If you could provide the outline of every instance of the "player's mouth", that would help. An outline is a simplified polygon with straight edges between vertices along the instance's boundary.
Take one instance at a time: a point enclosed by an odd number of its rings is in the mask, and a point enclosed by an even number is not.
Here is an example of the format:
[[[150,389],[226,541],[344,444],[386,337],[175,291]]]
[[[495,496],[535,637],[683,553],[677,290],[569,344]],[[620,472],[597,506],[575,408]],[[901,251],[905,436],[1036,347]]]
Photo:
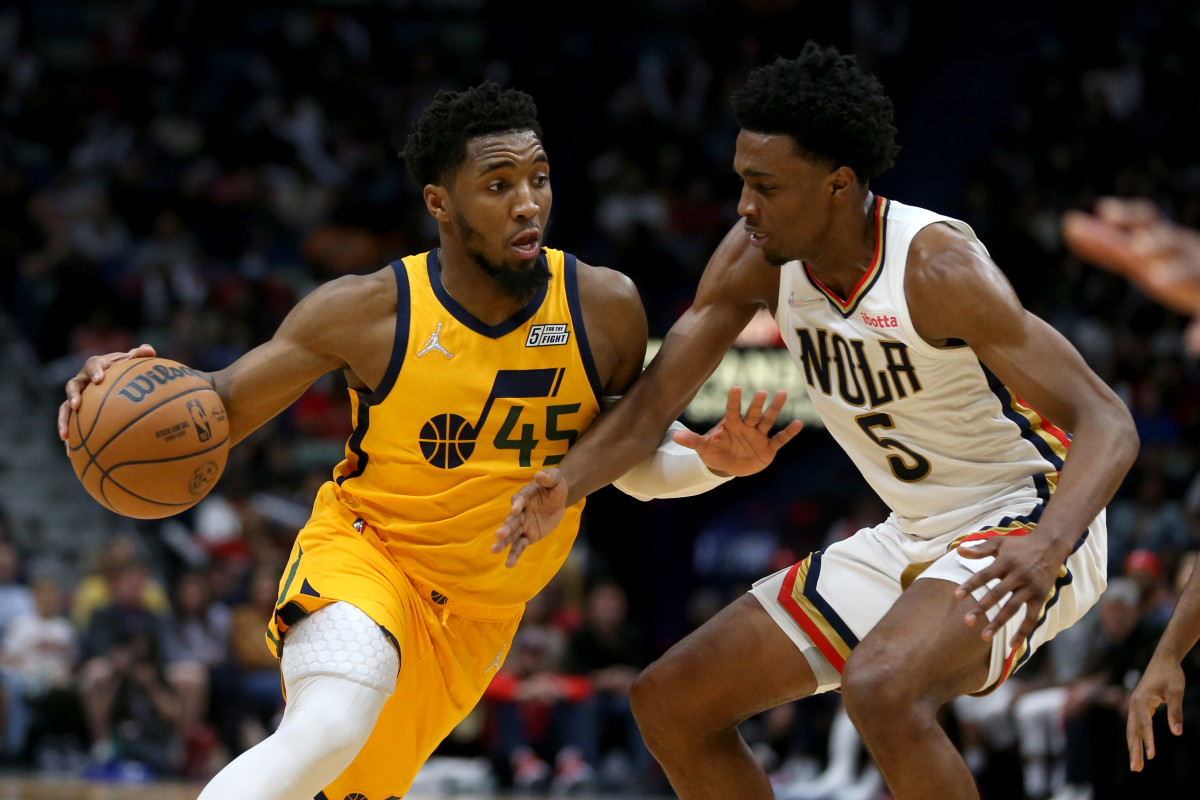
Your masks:
[[[530,229],[510,239],[510,245],[515,252],[522,258],[527,259],[532,259],[537,258],[540,252],[541,235],[539,229]]]
[[[767,238],[769,238],[767,234],[758,230],[749,227],[745,227],[749,235],[751,245],[757,247],[762,247]]]

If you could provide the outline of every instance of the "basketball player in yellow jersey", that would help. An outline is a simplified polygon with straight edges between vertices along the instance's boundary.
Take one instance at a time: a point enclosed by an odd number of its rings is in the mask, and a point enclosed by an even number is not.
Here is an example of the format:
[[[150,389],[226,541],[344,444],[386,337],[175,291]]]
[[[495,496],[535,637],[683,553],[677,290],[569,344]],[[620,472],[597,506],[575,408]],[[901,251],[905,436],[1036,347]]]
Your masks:
[[[299,302],[272,339],[210,377],[228,411],[235,443],[283,410],[328,370],[342,369],[351,387],[355,428],[332,480],[320,488],[309,523],[298,533],[266,638],[280,659],[288,706],[277,731],[223,769],[201,793],[202,800],[395,800],[405,794],[422,763],[473,707],[504,661],[525,602],[543,587],[562,563],[577,532],[582,502],[568,509],[554,541],[509,568],[491,553],[492,533],[508,512],[508,497],[540,470],[556,463],[599,413],[601,397],[621,394],[642,369],[646,343],[646,319],[634,284],[616,271],[581,264],[573,256],[542,246],[551,206],[549,165],[531,97],[487,83],[460,93],[440,92],[415,126],[402,154],[439,229],[440,248],[403,259],[371,275],[340,277]],[[723,481],[708,468],[734,476],[760,470],[798,429],[798,422],[767,438],[784,398],[781,392],[768,408],[760,391],[743,418],[736,392],[725,420],[710,432],[704,460],[671,442],[627,476],[631,493],[660,496],[693,493]],[[93,357],[68,385],[59,420],[61,436],[84,386],[121,358],[154,354],[146,345],[127,354]]]

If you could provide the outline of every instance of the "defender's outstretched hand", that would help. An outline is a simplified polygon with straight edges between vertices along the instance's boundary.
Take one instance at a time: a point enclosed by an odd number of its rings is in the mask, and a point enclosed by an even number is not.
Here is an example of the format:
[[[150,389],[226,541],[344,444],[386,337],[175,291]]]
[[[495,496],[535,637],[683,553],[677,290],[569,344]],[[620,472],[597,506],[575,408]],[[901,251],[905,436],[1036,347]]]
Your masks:
[[[510,513],[496,533],[497,540],[492,546],[492,552],[498,554],[509,548],[506,566],[512,568],[528,546],[548,535],[560,522],[565,512],[568,489],[566,482],[557,468],[550,468],[536,473],[532,482],[523,487],[513,496]]]
[[[90,383],[99,383],[103,380],[105,371],[118,363],[133,358],[150,358],[156,355],[155,349],[150,344],[143,344],[129,351],[89,357],[77,375],[68,381],[65,387],[66,399],[59,407],[57,423],[59,438],[65,442],[68,438],[68,426],[71,413],[78,409],[82,391]]]
[[[1179,313],[1194,316],[1200,311],[1200,233],[1166,219],[1150,201],[1138,199],[1103,198],[1097,203],[1095,216],[1075,210],[1065,214],[1062,223],[1064,239],[1073,252],[1084,260],[1125,277],[1157,301]],[[1200,354],[1200,323],[1194,321],[1186,335],[1188,350]]]
[[[802,421],[794,420],[772,437],[770,433],[786,401],[787,393],[778,390],[769,406],[764,410],[767,394],[764,390],[756,391],[744,416],[741,410],[742,396],[741,386],[733,386],[728,395],[726,412],[721,421],[703,435],[690,431],[677,431],[673,438],[679,444],[693,449],[710,469],[727,475],[744,476],[760,471],[770,464],[778,451],[803,428]]]
[[[1144,766],[1143,755],[1145,759],[1154,759],[1155,747],[1152,722],[1154,713],[1161,704],[1166,703],[1169,727],[1173,735],[1181,735],[1183,730],[1183,715],[1182,704],[1185,686],[1185,677],[1181,665],[1168,658],[1153,657],[1129,699],[1126,732],[1131,771],[1140,772]]]

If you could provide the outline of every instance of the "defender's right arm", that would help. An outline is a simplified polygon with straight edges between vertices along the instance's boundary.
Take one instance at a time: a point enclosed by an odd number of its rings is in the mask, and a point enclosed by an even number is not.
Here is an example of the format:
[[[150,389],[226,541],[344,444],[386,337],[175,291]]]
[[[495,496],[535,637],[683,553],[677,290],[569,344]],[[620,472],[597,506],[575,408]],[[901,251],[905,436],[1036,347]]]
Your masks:
[[[207,375],[223,402],[229,417],[231,443],[237,443],[289,406],[322,375],[334,369],[347,369],[350,380],[372,387],[382,379],[390,352],[365,346],[367,341],[392,341],[389,325],[394,321],[396,294],[391,268],[368,276],[346,276],[326,283],[309,294],[292,309],[270,340],[256,347],[224,369]],[[105,370],[126,359],[156,355],[152,346],[143,345],[128,352],[91,357],[65,387],[67,398],[58,410],[59,437],[66,441],[70,416],[79,406],[82,391],[87,384],[103,382]]]
[[[773,307],[778,290],[779,269],[766,262],[739,221],[727,234],[705,267],[694,303],[671,328],[658,353],[617,404],[600,416],[567,454],[556,470],[547,470],[513,497],[512,512],[498,531],[494,552],[516,545],[510,564],[527,545],[549,533],[554,510],[543,495],[545,489],[565,483],[567,490],[565,503],[568,507],[623,475],[656,450],[668,426],[678,417],[719,364],[726,353],[760,307]]]

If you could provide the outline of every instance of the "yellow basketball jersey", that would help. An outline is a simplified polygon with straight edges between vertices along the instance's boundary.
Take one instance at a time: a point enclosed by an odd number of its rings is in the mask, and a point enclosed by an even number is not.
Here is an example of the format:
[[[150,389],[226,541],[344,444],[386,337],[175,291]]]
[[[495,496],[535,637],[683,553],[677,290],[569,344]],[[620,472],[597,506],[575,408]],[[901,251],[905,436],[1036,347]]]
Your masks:
[[[491,553],[495,531],[508,514],[512,495],[540,469],[556,464],[599,412],[600,384],[582,321],[574,256],[546,248],[543,255],[552,274],[547,286],[511,319],[493,327],[480,322],[443,289],[436,250],[393,263],[398,288],[397,323],[393,351],[384,379],[374,393],[351,391],[355,428],[346,446],[346,458],[334,471],[338,499],[361,519],[359,534],[368,527],[405,574],[456,601],[483,606],[521,605],[543,588],[565,560],[577,532],[583,501],[569,508],[555,532],[526,551],[515,568],[504,567],[505,556]]]

